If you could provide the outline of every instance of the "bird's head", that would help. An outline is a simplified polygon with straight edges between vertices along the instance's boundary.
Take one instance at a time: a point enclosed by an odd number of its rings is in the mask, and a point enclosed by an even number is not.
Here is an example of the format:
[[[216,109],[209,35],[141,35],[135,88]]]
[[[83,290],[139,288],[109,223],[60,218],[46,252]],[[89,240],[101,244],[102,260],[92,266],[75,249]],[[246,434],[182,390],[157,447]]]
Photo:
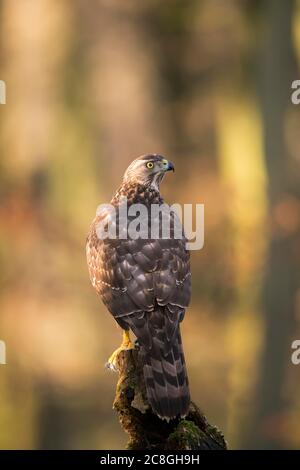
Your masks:
[[[123,183],[134,183],[152,187],[159,190],[159,186],[164,176],[167,171],[174,171],[174,166],[172,162],[166,159],[162,155],[154,154],[147,154],[149,155],[144,155],[134,160],[129,166],[124,174]]]

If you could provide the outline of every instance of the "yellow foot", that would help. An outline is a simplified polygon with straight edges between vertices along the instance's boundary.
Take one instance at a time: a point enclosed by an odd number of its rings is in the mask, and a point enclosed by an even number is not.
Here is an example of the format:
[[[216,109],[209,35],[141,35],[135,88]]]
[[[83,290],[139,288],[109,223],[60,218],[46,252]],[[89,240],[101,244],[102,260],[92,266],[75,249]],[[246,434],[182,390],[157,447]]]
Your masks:
[[[127,350],[134,349],[134,345],[131,341],[130,338],[129,331],[124,331],[123,334],[123,340],[121,346],[115,350],[109,358],[106,364],[105,363],[106,368],[116,372],[118,371],[118,357],[121,352],[125,350]]]

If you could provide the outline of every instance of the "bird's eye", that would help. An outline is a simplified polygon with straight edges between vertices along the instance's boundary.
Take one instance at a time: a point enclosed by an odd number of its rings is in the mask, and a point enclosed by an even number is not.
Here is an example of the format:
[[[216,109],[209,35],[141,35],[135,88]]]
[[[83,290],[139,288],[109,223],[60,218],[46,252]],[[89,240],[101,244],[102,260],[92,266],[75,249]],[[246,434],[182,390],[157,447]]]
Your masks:
[[[154,163],[152,162],[147,162],[146,167],[149,169],[153,169],[154,165]]]

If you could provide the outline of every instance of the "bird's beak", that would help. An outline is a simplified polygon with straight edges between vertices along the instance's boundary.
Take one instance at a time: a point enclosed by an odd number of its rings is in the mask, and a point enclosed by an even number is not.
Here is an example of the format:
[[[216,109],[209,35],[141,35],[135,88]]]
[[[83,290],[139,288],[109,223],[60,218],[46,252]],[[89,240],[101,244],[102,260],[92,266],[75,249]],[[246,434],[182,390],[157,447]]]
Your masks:
[[[171,171],[175,172],[174,164],[170,161],[168,161],[168,167],[167,171]]]
[[[164,167],[164,171],[172,171],[174,172],[175,170],[174,165],[171,161],[167,160],[163,160]]]

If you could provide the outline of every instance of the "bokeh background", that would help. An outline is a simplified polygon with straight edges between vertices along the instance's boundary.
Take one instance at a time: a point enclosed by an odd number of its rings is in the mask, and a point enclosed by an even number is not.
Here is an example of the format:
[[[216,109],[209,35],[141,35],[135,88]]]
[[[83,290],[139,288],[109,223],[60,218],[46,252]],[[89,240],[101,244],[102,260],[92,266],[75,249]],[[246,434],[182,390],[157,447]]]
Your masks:
[[[174,161],[177,172],[164,180],[163,193],[167,202],[205,203],[205,245],[202,251],[192,253],[193,298],[182,329],[193,400],[203,409],[209,420],[223,430],[231,448],[300,448],[300,368],[291,364],[291,341],[300,338],[300,107],[291,104],[291,82],[300,77],[300,1],[287,0],[88,0],[0,0],[0,78],[7,84],[7,104],[0,107],[0,338],[7,343],[7,365],[0,367],[0,449],[89,448],[110,449],[123,448],[127,439],[120,428],[111,406],[117,377],[103,368],[107,358],[120,341],[120,333],[90,285],[85,260],[85,237],[98,204],[109,201],[129,162],[141,154],[157,151]]]

